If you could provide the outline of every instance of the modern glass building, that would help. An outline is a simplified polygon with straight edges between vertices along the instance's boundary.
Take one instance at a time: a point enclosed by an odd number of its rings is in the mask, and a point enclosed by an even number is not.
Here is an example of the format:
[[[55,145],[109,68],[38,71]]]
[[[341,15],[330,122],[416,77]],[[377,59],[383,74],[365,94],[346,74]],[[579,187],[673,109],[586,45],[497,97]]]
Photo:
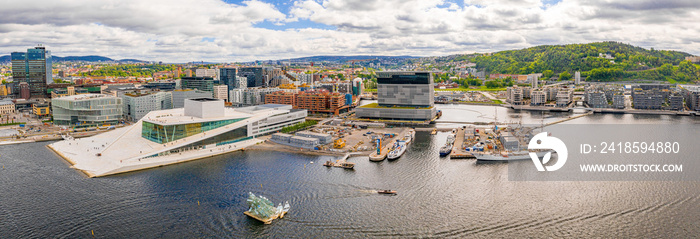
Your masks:
[[[363,118],[372,118],[396,120],[431,120],[436,116],[437,112],[434,106],[434,82],[432,72],[377,72],[378,94],[378,103],[361,106],[356,108],[356,116]]]
[[[145,121],[142,124],[142,137],[158,143],[165,143],[202,133],[240,121],[247,118],[239,118],[237,119],[221,120],[215,121],[167,125],[163,125]],[[246,136],[247,129],[243,128],[240,128],[242,132],[242,136]]]
[[[76,95],[57,98],[52,100],[52,108],[54,124],[59,125],[93,125],[116,124],[122,117],[122,98],[99,94],[85,94],[83,95]]]
[[[20,93],[19,84],[20,82],[24,82],[28,83],[31,97],[36,97],[43,98],[47,96],[47,84],[53,83],[52,74],[52,68],[51,53],[42,46],[40,46],[33,49],[28,49],[26,53],[22,52],[15,52],[11,53],[12,70],[13,80],[16,83],[12,91],[17,99]]]
[[[208,77],[182,77],[181,79],[182,89],[196,89],[204,91],[212,92],[213,90],[214,82],[214,78]]]
[[[247,87],[259,87],[264,86],[264,84],[263,67],[243,67],[238,69],[238,75],[243,76],[241,77],[246,77],[247,81]]]
[[[219,68],[219,75],[220,83],[228,86],[228,91],[235,89],[245,89],[248,85],[247,78],[243,76],[238,76],[238,68]]]

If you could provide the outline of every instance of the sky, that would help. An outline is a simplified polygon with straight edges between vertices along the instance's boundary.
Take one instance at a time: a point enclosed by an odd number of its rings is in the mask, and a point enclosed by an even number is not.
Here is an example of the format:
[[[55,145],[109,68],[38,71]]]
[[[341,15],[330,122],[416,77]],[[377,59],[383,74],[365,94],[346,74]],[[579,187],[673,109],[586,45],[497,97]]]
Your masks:
[[[58,56],[100,55],[116,59],[126,58],[170,62],[206,61],[211,62],[240,62],[257,60],[282,59],[320,55],[391,55],[436,56],[517,49],[540,45],[618,41],[647,48],[677,50],[700,55],[700,1],[694,0],[429,0],[224,0],[0,0],[0,56],[42,44]]]

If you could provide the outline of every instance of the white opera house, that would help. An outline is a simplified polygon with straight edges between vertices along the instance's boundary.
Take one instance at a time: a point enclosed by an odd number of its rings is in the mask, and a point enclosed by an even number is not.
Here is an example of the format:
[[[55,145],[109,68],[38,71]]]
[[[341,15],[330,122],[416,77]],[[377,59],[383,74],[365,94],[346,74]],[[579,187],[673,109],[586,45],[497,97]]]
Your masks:
[[[225,108],[222,100],[207,98],[186,99],[184,108],[171,109],[151,112],[133,125],[86,138],[62,140],[47,146],[73,165],[72,167],[82,171],[92,178],[183,162],[235,151],[262,142],[258,137],[264,135],[276,132],[284,127],[303,122],[308,114],[306,110],[292,109],[291,105],[270,104],[239,108]]]

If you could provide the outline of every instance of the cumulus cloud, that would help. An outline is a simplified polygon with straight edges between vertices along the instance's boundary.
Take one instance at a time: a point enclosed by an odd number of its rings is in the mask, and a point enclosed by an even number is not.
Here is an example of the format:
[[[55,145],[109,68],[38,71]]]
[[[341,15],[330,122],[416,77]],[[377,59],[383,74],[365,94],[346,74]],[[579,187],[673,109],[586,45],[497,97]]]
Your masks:
[[[653,0],[565,0],[558,2],[535,0],[456,0],[294,0],[291,4],[277,5],[261,0],[249,0],[236,4],[229,4],[219,0],[109,0],[105,1],[73,0],[46,1],[26,0],[4,3],[0,11],[0,55],[19,50],[43,43],[57,55],[103,55],[115,58],[133,58],[171,62],[203,61],[216,61],[225,62],[288,58],[315,55],[351,55],[356,54],[428,56],[515,49],[544,44],[563,44],[613,40],[659,49],[671,49],[700,54],[700,44],[697,39],[700,3],[690,0],[657,1]],[[279,28],[265,27],[265,23]],[[296,23],[294,28],[284,27]]]

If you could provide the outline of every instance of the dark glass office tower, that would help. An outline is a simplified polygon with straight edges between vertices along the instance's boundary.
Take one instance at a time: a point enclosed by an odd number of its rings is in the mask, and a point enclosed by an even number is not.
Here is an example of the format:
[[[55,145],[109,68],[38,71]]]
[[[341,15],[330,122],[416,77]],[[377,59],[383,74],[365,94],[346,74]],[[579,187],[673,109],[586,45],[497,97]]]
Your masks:
[[[238,69],[238,75],[242,76],[247,78],[247,86],[250,87],[259,87],[264,86],[263,67],[243,67]]]
[[[53,83],[52,76],[52,64],[50,51],[47,51],[42,45],[33,49],[28,49],[26,53],[22,52],[15,52],[11,53],[12,71],[13,79],[14,83],[13,93],[17,99],[20,93],[19,86],[19,82],[26,82],[29,86],[31,97],[40,98],[47,97],[47,84]]]
[[[247,80],[244,76],[239,76],[238,73],[239,72],[237,68],[220,68],[219,71],[219,76],[221,84],[224,84],[228,86],[228,90],[239,89],[243,89],[247,88],[248,84]]]

